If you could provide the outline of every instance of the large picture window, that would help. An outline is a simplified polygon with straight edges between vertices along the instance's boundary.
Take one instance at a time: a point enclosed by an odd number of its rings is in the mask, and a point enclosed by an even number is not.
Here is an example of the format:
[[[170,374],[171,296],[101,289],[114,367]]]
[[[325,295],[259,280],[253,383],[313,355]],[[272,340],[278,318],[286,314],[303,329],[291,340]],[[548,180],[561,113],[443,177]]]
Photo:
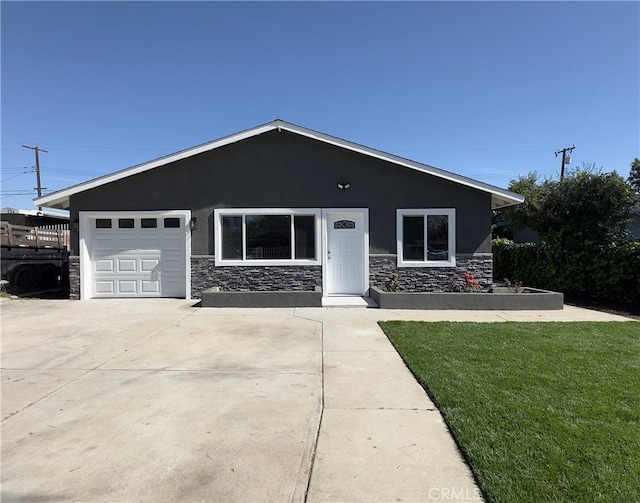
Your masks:
[[[434,267],[455,266],[455,209],[398,209],[397,214],[397,245],[398,267]]]
[[[215,209],[215,238],[216,244],[215,259],[217,265],[275,265],[320,264],[318,245],[320,240],[320,210],[264,209]]]

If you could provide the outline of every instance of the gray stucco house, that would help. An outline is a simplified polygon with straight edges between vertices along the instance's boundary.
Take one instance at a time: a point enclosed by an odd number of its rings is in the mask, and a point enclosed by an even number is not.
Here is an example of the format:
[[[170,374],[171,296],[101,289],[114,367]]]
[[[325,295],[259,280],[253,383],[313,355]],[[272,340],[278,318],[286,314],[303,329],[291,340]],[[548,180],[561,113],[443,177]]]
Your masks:
[[[46,195],[35,200],[36,206],[69,209],[72,232],[71,298],[118,297],[168,297],[199,298],[205,290],[215,287],[223,291],[320,292],[322,296],[367,296],[370,286],[384,286],[395,279],[404,291],[443,291],[452,279],[472,271],[485,288],[492,283],[491,210],[523,202],[523,197],[506,190],[280,120],[269,123]]]

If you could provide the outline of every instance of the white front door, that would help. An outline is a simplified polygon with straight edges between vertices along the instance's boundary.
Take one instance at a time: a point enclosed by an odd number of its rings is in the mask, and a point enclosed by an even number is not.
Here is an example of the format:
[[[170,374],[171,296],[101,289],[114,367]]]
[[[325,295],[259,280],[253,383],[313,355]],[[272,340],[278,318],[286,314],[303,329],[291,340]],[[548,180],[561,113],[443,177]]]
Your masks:
[[[365,295],[367,286],[366,276],[367,251],[368,243],[366,238],[368,235],[366,210],[325,210],[326,235],[325,276],[325,287],[326,295]]]

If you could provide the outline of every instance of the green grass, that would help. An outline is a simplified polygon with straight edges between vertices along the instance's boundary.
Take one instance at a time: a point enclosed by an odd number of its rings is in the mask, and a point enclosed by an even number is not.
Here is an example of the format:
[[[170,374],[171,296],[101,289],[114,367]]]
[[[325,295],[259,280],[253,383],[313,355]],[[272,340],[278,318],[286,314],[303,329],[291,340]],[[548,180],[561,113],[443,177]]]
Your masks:
[[[379,323],[408,366],[439,408],[477,479],[488,501],[505,502],[640,502],[640,323],[435,323],[390,321]]]

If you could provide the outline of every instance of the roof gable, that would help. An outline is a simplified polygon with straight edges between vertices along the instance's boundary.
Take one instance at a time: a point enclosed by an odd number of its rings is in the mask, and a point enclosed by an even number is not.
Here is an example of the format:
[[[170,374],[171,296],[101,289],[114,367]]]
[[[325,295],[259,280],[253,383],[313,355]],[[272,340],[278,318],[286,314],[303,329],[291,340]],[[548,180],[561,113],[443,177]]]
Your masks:
[[[35,199],[33,204],[44,207],[68,209],[71,196],[118,180],[206,152],[274,130],[283,130],[389,162],[466,186],[491,194],[492,208],[497,208],[522,203],[525,198],[507,190],[424,164],[322,133],[286,122],[278,119],[263,125],[184,150],[72,186]]]

